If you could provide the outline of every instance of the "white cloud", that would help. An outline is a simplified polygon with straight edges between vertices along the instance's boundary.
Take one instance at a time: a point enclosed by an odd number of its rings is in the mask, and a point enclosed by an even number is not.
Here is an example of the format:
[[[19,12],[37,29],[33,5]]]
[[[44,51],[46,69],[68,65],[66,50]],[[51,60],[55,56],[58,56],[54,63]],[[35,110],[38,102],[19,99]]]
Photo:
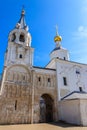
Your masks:
[[[81,1],[80,14],[80,20],[83,24],[87,25],[87,0],[83,0]]]
[[[72,33],[72,44],[76,45],[75,46],[75,48],[72,48],[71,51],[71,56],[72,54],[75,59],[75,61],[82,63],[86,63],[87,65],[87,26],[84,26],[82,25],[76,28],[78,29],[74,30],[76,31]]]
[[[82,40],[80,39],[84,40],[87,40],[87,26],[79,26],[75,32],[73,34],[73,38],[75,39]]]
[[[77,21],[79,25],[77,26],[76,31],[75,29],[72,33],[72,39],[70,39],[71,41],[72,46],[71,47],[71,51],[72,59],[73,59],[77,62],[86,63],[87,65],[87,0],[78,0],[80,1],[79,4],[79,10],[78,14],[79,20]]]
[[[81,10],[83,14],[84,13],[87,13],[87,6],[83,6]]]

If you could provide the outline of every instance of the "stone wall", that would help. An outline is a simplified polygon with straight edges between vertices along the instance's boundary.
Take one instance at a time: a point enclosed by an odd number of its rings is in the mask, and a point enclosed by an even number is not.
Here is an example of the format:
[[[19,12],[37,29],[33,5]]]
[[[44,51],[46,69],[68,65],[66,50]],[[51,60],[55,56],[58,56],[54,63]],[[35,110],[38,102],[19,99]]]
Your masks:
[[[12,124],[31,123],[36,123],[40,122],[40,99],[43,94],[47,94],[52,97],[53,101],[54,101],[53,106],[53,120],[56,121],[58,120],[57,111],[57,90],[55,72],[50,72],[49,70],[49,74],[47,71],[43,70],[43,71],[35,69],[34,71],[29,69],[28,67],[21,65],[14,65],[8,68],[5,68],[3,76],[2,84],[1,88],[0,103],[0,124]]]
[[[53,119],[54,121],[58,121],[58,104],[57,100],[58,102],[57,97],[57,91],[56,78],[55,74],[48,74],[40,73],[36,73],[35,76],[35,86],[34,90],[35,96],[34,94],[35,98],[34,96],[35,106],[35,115],[36,117],[33,118],[35,118],[35,122],[37,122],[37,118],[38,116],[39,121],[40,119],[40,105],[39,107],[40,103],[40,99],[43,94],[47,94],[48,95],[54,100],[53,107]]]
[[[1,89],[0,102],[0,124],[13,124],[17,123],[15,124],[24,123],[31,123],[30,119],[31,117],[31,101],[32,101],[31,97],[32,93],[31,94],[32,83],[32,79],[31,79],[29,74],[26,69],[21,66],[16,66],[14,67],[13,67],[9,69],[7,69],[5,77],[5,82],[4,80],[2,85],[3,85]]]

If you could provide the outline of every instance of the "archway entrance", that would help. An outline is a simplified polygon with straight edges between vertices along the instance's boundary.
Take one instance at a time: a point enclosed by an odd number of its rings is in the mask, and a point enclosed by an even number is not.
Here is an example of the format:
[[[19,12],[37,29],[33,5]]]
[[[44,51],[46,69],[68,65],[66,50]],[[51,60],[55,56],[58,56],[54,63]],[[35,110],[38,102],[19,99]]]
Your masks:
[[[52,122],[53,120],[53,99],[47,94],[43,94],[40,99],[40,122],[44,122],[42,123],[47,122]]]

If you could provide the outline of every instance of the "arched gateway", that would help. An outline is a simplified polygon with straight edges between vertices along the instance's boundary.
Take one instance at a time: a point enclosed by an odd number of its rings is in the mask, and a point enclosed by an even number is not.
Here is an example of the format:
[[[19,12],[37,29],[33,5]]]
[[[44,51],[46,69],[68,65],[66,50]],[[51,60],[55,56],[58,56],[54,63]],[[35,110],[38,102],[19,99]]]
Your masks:
[[[53,100],[50,95],[46,94],[43,94],[40,99],[40,122],[52,122],[53,120]]]

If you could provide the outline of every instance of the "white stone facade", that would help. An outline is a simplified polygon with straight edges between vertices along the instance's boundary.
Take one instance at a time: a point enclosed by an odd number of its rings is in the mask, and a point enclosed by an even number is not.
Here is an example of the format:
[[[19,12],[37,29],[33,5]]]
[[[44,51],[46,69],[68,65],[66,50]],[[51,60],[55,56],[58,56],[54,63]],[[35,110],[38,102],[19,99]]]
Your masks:
[[[60,59],[59,58],[55,58],[57,59],[54,59],[54,61],[52,61],[46,66],[48,67],[52,67],[56,69],[57,73],[57,86],[58,84],[57,88],[58,86],[59,99],[60,99],[70,93],[74,91],[82,91],[87,92],[87,79],[86,81],[87,75],[87,65],[83,64],[81,64],[74,62],[69,61]],[[67,84],[66,82],[66,84],[64,84],[64,79],[63,81],[64,76],[66,79]]]
[[[20,21],[19,22],[14,29],[10,32],[8,40],[8,45],[7,50],[5,54],[5,59],[4,68],[1,86],[0,99],[0,124],[10,124],[29,123],[47,122],[52,121],[58,121],[58,111],[57,107],[58,105],[57,98],[58,100],[57,93],[56,70],[54,69],[45,68],[37,67],[33,66],[33,56],[34,50],[31,46],[31,36],[26,25],[24,18],[24,10],[22,10],[21,17]],[[43,100],[45,107],[46,105],[44,112],[43,109],[41,100],[42,102]],[[42,119],[43,115],[44,113],[44,119],[43,117]]]

